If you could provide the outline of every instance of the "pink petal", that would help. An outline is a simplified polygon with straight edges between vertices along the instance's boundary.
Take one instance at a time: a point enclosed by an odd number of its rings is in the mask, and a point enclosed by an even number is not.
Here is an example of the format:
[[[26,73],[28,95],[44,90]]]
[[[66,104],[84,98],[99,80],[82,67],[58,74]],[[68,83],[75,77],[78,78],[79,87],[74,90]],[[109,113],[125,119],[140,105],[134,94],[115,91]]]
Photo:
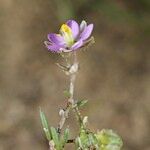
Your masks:
[[[78,41],[73,45],[72,45],[71,49],[74,50],[78,49],[79,48],[83,45],[83,42],[84,41],[80,40]]]
[[[50,33],[49,35],[48,33],[48,38],[50,42],[54,43],[59,46],[64,46],[65,44],[64,40],[62,36],[54,33]]]
[[[87,26],[87,25],[86,21],[83,20],[80,25],[80,32],[82,32]]]
[[[81,33],[80,38],[83,40],[85,40],[89,38],[93,30],[93,24],[89,24],[88,26],[84,28],[83,32]]]
[[[72,31],[73,37],[75,39],[78,37],[79,33],[79,26],[77,22],[73,20],[68,20],[66,24],[70,27]]]
[[[57,53],[61,52],[61,49],[60,51],[61,47],[53,43],[51,43],[47,41],[44,42],[44,43],[48,50],[52,52],[57,52]]]

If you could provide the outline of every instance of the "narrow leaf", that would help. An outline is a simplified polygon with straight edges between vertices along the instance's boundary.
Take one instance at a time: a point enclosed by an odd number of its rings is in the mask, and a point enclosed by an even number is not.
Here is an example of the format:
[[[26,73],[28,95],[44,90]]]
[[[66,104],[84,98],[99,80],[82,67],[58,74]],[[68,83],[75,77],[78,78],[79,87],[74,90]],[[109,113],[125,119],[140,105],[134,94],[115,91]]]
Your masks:
[[[69,91],[67,90],[66,89],[63,93],[65,94],[63,95],[67,98],[70,98],[71,95]]]
[[[44,131],[47,139],[48,140],[50,141],[51,139],[51,135],[48,123],[47,119],[44,113],[44,112],[41,111],[41,108],[40,111],[40,116],[43,128]]]
[[[81,107],[85,105],[88,101],[89,100],[83,100],[79,101],[76,103],[78,107]]]
[[[67,127],[64,132],[64,142],[67,143],[69,136],[69,129]]]
[[[56,146],[56,149],[59,150],[60,149],[60,145],[59,138],[58,134],[55,128],[53,127],[51,127],[51,130],[52,138]]]
[[[61,136],[60,141],[60,147],[62,147],[63,148],[67,142],[69,137],[69,129],[67,127],[64,132],[64,134],[65,135]]]

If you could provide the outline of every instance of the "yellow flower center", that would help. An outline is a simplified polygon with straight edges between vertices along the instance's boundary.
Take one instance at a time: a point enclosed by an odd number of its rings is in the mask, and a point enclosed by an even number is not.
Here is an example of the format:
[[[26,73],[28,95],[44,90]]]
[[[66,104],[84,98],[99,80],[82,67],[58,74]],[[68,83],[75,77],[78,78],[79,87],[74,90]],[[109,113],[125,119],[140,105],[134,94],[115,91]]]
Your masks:
[[[73,45],[74,41],[71,29],[67,24],[63,24],[60,29],[60,31],[63,37],[64,37],[64,41],[65,40],[67,45],[69,46]]]
[[[69,26],[65,24],[62,25],[60,30],[67,33],[67,34],[71,34],[71,30]]]

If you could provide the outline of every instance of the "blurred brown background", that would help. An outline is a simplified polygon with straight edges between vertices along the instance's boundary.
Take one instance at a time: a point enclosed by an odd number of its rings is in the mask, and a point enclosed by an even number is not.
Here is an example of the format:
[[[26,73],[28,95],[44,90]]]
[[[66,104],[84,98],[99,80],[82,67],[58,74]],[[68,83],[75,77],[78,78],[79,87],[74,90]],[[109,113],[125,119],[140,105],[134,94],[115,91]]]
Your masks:
[[[79,23],[83,19],[91,23],[95,25],[93,36],[94,35],[96,42],[90,49],[85,52],[78,52],[81,68],[77,78],[76,89],[76,97],[83,99],[87,98],[89,101],[88,105],[83,108],[82,113],[89,116],[89,126],[93,131],[104,128],[111,128],[115,130],[122,136],[124,143],[123,150],[150,150],[150,62],[150,53],[148,37],[150,32],[150,0],[115,0],[113,1],[107,0],[29,0],[0,0],[0,150],[46,150],[48,147],[41,128],[41,124],[39,118],[39,105],[45,111],[49,119],[51,125],[56,126],[59,119],[58,112],[60,107],[64,107],[64,99],[63,92],[68,86],[68,78],[56,67],[55,63],[61,61],[60,56],[48,52],[42,43],[47,37],[47,33],[54,32],[58,32],[60,25],[70,18],[76,19]],[[73,136],[76,132],[75,118],[71,114],[71,118],[66,124],[70,124]]]

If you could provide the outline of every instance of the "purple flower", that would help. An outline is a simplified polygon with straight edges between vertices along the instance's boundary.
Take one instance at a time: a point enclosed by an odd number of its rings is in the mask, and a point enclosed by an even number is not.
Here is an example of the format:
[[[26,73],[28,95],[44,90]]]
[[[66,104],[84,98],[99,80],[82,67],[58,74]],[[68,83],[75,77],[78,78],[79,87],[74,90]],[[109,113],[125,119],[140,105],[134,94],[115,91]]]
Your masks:
[[[60,33],[59,34],[53,33],[48,34],[48,41],[46,41],[44,42],[49,51],[60,53],[61,52],[70,52],[78,49],[84,46],[87,42],[88,41],[93,30],[93,24],[91,24],[87,25],[86,21],[82,21],[80,25],[74,20],[69,20],[64,24],[62,25],[60,29]]]

